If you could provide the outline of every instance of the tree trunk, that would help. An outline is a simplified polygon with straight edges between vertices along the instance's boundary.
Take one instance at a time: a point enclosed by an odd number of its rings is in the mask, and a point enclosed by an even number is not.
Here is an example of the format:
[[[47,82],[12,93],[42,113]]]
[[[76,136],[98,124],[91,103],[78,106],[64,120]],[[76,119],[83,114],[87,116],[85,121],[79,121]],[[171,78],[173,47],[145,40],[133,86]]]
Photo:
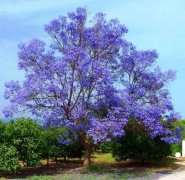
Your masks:
[[[58,159],[59,158],[55,157],[55,163],[58,164]]]
[[[49,155],[47,158],[47,168],[49,165]]]
[[[91,162],[91,157],[93,146],[93,144],[90,139],[87,139],[85,134],[83,133],[79,133],[78,136],[83,145],[85,150],[85,154],[84,159],[83,166],[89,166]]]
[[[90,144],[86,144],[85,146],[86,150],[85,148],[85,154],[84,161],[83,165],[86,166],[90,165],[91,156],[92,150],[92,145]]]
[[[66,164],[67,161],[66,156],[64,156],[64,161]]]

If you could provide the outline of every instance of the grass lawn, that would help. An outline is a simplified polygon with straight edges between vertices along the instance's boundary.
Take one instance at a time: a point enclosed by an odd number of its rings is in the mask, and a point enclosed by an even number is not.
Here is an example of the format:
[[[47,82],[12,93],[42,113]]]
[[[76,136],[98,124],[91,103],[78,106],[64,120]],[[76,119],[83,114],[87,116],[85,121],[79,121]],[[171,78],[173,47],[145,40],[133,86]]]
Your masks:
[[[128,179],[136,177],[146,177],[152,173],[161,172],[167,172],[179,168],[174,162],[178,159],[169,158],[165,160],[160,163],[145,163],[145,164],[138,162],[134,161],[120,162],[116,162],[112,157],[110,153],[96,153],[92,155],[92,163],[89,167],[85,168],[82,167],[82,161],[78,160],[71,160],[66,163],[62,161],[57,164],[53,163],[48,167],[44,166],[33,168],[24,169],[20,172],[15,174],[10,175],[1,175],[1,177],[5,177],[9,179],[17,179],[22,178],[20,179],[39,180],[77,180],[99,180],[124,179]]]
[[[118,180],[123,179],[127,179],[137,177],[139,177],[138,174],[130,173],[119,174],[113,173],[96,174],[95,174],[90,173],[86,174],[67,174],[51,176],[33,176],[27,179],[32,180],[109,180],[120,179]]]

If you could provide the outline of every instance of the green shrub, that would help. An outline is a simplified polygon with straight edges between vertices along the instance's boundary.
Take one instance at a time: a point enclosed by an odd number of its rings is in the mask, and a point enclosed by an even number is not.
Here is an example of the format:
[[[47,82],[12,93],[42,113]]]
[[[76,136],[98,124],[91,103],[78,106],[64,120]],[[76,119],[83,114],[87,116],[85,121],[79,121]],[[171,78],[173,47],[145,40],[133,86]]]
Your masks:
[[[106,142],[99,145],[99,150],[103,153],[108,153],[112,151],[112,142]]]
[[[18,159],[18,153],[15,147],[9,146],[9,147],[5,145],[0,145],[0,170],[6,172],[16,172],[20,167]]]
[[[175,156],[175,153],[178,152],[182,153],[182,143],[180,142],[181,143],[177,143],[171,144],[170,149],[171,147],[171,155]]]
[[[28,118],[18,118],[20,119],[12,120],[7,123],[0,121],[0,144],[5,144],[8,148],[10,144],[16,150],[18,154],[19,160],[23,161],[24,167],[33,167],[41,164],[40,163],[41,159],[47,159],[47,164],[49,164],[49,159],[53,159],[56,160],[60,157],[67,158],[81,158],[83,154],[83,147],[81,143],[77,141],[73,140],[71,144],[65,145],[58,142],[60,137],[65,137],[67,129],[61,128],[53,128],[45,129],[39,125],[33,120]],[[74,139],[73,137],[69,137],[69,138]]]
[[[0,142],[2,145],[5,141],[6,143],[5,131],[6,127],[6,123],[4,123],[1,119],[0,121]]]
[[[24,164],[25,167],[34,166],[38,165],[40,162],[41,158],[40,154],[41,156],[40,146],[42,142],[42,137],[41,135],[42,129],[36,122],[31,119],[27,118],[21,118],[16,120],[11,120],[7,125],[6,130],[5,128],[6,144],[8,145],[12,144],[11,145],[16,148],[19,154],[20,160],[22,160]]]
[[[112,151],[113,157],[114,157],[119,160],[136,159],[136,160],[147,161],[159,161],[163,159],[165,157],[171,154],[170,145],[160,140],[160,137],[155,137],[157,138],[152,139],[146,131],[144,126],[136,124],[136,123],[132,121],[130,122],[129,122],[125,130],[126,134],[118,140],[117,141],[113,143]]]
[[[42,131],[42,139],[41,152],[42,158],[47,159],[47,164],[49,164],[49,159],[52,159],[57,160],[57,158],[62,157],[66,160],[66,158],[81,158],[83,154],[83,148],[82,144],[78,141],[76,141],[72,140],[72,143],[67,145],[59,143],[59,140],[61,136],[62,138],[65,133],[66,135],[66,129],[62,128],[49,128]],[[74,138],[72,137],[68,137],[72,139]]]
[[[38,165],[41,165],[41,161],[40,163],[41,159],[41,152],[37,153],[39,152],[35,152],[33,151],[28,153],[31,153],[29,154],[28,155],[28,156],[26,160],[24,161],[25,163],[25,167],[34,167]]]

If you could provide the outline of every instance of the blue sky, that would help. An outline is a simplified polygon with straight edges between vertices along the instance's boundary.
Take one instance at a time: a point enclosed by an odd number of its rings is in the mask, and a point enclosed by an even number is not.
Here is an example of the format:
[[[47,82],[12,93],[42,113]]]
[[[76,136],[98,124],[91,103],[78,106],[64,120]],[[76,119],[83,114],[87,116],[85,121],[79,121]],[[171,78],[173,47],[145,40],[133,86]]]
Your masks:
[[[8,0],[4,1],[0,0],[0,5],[0,117],[3,116],[2,111],[3,107],[9,103],[3,99],[4,83],[11,80],[22,80],[24,76],[23,72],[19,71],[17,67],[17,54],[18,50],[17,46],[20,42],[24,42],[34,38],[47,39],[47,35],[43,29],[43,25],[60,15],[64,15],[69,11],[75,10],[78,6],[86,7],[88,10],[90,16],[91,16],[100,11],[106,13],[108,18],[113,18],[117,17],[121,23],[125,24],[129,30],[127,35],[127,39],[134,43],[138,49],[156,49],[160,55],[158,61],[159,66],[164,70],[173,69],[177,71],[177,77],[175,81],[168,86],[171,92],[172,98],[176,111],[180,112],[183,118],[185,115],[185,65],[185,0]]]

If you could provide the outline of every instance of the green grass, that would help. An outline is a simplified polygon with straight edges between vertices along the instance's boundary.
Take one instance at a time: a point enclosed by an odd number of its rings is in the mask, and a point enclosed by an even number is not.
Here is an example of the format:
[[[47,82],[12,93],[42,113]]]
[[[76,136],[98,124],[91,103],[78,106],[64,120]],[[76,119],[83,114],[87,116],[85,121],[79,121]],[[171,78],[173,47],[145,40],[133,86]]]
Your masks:
[[[60,174],[51,176],[33,176],[26,179],[33,180],[80,180],[112,180],[114,179],[125,180],[130,178],[147,176],[147,174],[146,172],[142,170],[134,172],[136,171],[131,169],[133,168],[127,169],[124,167],[116,169],[114,166],[121,163],[116,162],[110,153],[94,153],[92,157],[92,164],[86,168],[85,167],[82,174],[78,173],[69,172],[71,173]]]
[[[96,173],[92,174],[67,174],[51,176],[33,176],[27,179],[30,180],[112,180],[116,179],[121,180],[121,179],[125,180],[131,178],[137,177],[146,176],[146,174],[128,173],[121,174],[113,173],[109,173],[99,174]]]
[[[116,162],[110,153],[94,153],[92,156],[92,162],[90,166],[86,167],[82,167],[82,161],[76,160],[76,159],[67,161],[67,164],[62,162],[58,165],[59,169],[61,166],[61,170],[58,169],[56,172],[51,173],[51,175],[44,175],[46,174],[39,175],[40,172],[35,173],[35,172],[28,174],[30,175],[24,176],[27,180],[111,180],[115,179],[124,180],[130,179],[138,177],[143,177],[141,178],[146,179],[150,177],[150,175],[154,173],[170,171],[178,168],[178,165],[176,165],[177,159],[171,158],[167,158],[163,161],[160,163],[154,163],[142,164],[136,161],[132,162],[133,161],[121,162]]]
[[[92,163],[95,164],[106,164],[104,163],[109,164],[116,163],[115,159],[113,158],[111,153],[94,153],[92,156]]]

